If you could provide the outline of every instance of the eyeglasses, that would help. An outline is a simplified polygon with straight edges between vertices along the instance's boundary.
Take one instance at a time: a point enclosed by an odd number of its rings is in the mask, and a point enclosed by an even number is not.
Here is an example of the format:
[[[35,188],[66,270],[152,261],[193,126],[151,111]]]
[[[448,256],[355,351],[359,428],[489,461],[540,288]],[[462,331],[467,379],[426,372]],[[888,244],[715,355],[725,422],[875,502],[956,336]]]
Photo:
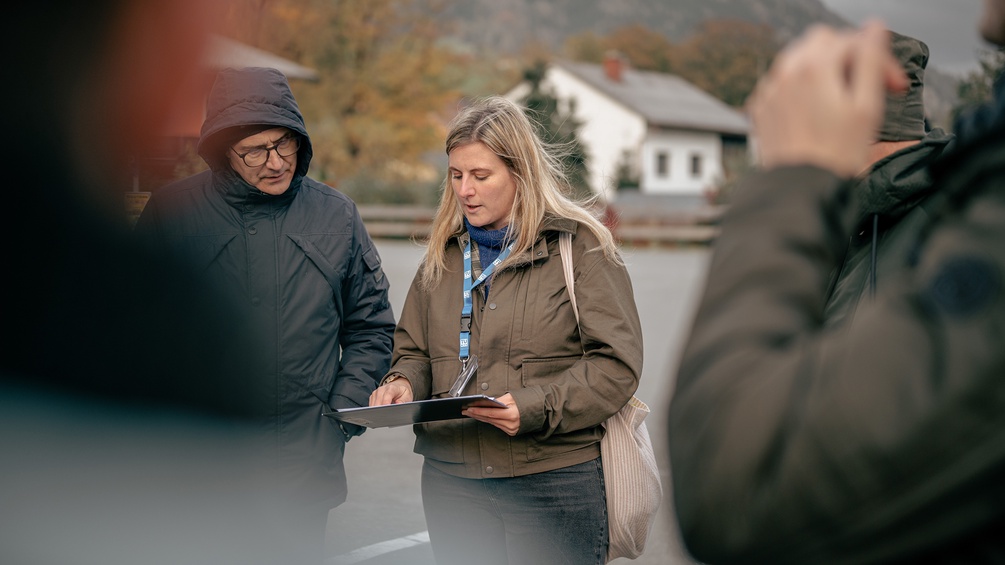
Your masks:
[[[255,147],[244,153],[239,153],[231,147],[231,150],[249,167],[259,167],[265,164],[269,159],[269,154],[273,150],[282,158],[288,157],[296,153],[299,149],[300,143],[299,136],[291,134],[280,139],[273,146],[267,146]]]

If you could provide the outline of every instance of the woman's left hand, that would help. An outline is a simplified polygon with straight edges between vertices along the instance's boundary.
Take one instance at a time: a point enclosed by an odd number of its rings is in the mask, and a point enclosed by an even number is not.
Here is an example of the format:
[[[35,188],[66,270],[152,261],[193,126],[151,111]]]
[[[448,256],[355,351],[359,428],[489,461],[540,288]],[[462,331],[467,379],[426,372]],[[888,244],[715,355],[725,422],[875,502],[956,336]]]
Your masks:
[[[495,399],[507,406],[505,407],[470,407],[463,410],[462,414],[483,422],[493,425],[511,436],[515,436],[519,430],[520,422],[520,413],[511,394],[507,393]]]

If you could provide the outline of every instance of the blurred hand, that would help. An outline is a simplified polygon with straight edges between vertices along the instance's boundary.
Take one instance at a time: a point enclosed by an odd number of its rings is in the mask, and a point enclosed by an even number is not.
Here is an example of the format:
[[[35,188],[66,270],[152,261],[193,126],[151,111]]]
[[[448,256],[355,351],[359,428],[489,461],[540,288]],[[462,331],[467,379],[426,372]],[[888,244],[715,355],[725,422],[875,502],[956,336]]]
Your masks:
[[[520,420],[520,413],[511,394],[507,393],[495,399],[507,406],[505,407],[494,407],[474,406],[467,408],[462,411],[463,415],[468,416],[479,421],[493,425],[511,436],[515,436],[519,430]]]
[[[409,381],[404,378],[398,378],[377,388],[371,395],[369,401],[369,406],[376,406],[409,402],[413,401],[413,392]]]
[[[768,73],[759,82],[748,103],[762,166],[768,168],[789,165],[815,165],[846,177],[855,176],[868,165],[868,149],[883,118],[886,91],[903,91],[909,84],[901,66],[891,53],[889,34],[880,22],[870,22],[861,29],[841,31],[821,26],[815,27],[780,53]]]

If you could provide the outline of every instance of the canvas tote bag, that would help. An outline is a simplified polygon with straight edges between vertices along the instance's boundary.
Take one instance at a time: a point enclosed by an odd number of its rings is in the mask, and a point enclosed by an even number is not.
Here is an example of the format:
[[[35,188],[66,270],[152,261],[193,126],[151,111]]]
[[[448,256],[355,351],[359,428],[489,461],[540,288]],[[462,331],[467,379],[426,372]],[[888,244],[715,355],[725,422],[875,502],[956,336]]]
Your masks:
[[[603,423],[605,434],[601,443],[601,456],[607,502],[609,529],[608,561],[621,557],[634,559],[642,554],[662,500],[662,486],[651,440],[644,420],[651,409],[643,402],[633,395],[623,408]],[[559,245],[567,288],[578,324],[579,314],[575,296],[570,232],[561,232]]]

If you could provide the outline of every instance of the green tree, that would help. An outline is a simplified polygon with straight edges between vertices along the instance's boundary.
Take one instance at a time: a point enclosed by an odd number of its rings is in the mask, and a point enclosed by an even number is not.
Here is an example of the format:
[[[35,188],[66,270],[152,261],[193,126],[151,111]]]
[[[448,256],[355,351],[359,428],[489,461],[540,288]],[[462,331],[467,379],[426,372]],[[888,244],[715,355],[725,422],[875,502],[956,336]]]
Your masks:
[[[616,190],[639,190],[640,182],[637,163],[638,163],[638,157],[637,152],[626,149],[622,151],[616,166],[613,185]]]
[[[587,199],[595,196],[588,184],[588,157],[584,147],[578,138],[578,131],[582,124],[574,118],[575,108],[575,100],[568,100],[566,109],[561,108],[560,102],[553,92],[542,84],[547,68],[545,61],[537,61],[525,70],[524,77],[531,89],[520,101],[531,117],[540,138],[557,150],[566,173],[574,198]]]
[[[991,100],[993,95],[993,85],[1005,72],[1005,50],[1000,49],[984,50],[979,56],[979,69],[968,73],[957,85],[958,102],[951,111],[951,116],[953,120],[966,111]]]

